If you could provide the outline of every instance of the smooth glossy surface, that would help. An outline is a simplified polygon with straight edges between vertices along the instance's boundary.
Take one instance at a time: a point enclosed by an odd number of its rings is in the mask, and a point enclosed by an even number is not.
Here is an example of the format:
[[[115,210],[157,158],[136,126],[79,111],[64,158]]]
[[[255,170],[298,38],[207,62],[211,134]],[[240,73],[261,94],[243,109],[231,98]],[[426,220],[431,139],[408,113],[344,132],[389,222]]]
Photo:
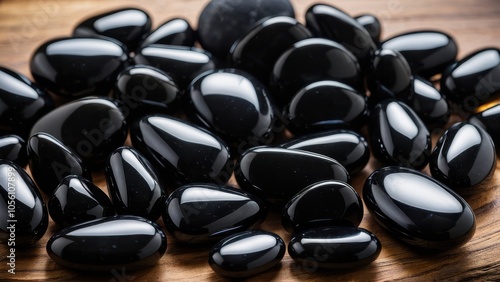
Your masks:
[[[112,88],[117,75],[125,68],[128,63],[128,56],[122,46],[112,41],[96,38],[59,38],[47,42],[40,46],[34,53],[30,62],[30,68],[32,76],[39,85],[58,95],[68,98],[77,98],[92,95],[107,95]]]
[[[461,246],[471,239],[475,231],[475,216],[473,211],[464,199],[441,183],[420,172],[402,167],[384,167],[371,174],[364,184],[363,193],[363,200],[370,213],[375,220],[397,238],[417,248],[444,250]]]
[[[103,217],[116,215],[112,203],[106,194],[98,187],[88,180],[80,176],[74,175],[70,175],[63,179],[50,198],[48,202],[48,210],[51,217],[54,222],[60,225],[69,226]]]
[[[279,264],[285,253],[286,249],[284,241],[277,235],[271,232],[256,230],[245,231],[224,239],[217,243],[210,252],[208,261],[211,268],[219,275],[232,278],[241,278],[255,275],[265,271]]]
[[[395,100],[389,99],[377,105],[371,114],[369,127],[370,133],[370,145],[374,156],[380,161],[388,165],[398,165],[418,169],[422,169],[427,165],[431,151],[431,143],[430,134],[425,125],[412,109],[405,104]]]
[[[105,98],[88,97],[65,104],[52,111],[43,117],[35,124],[31,130],[31,135],[40,132],[48,133],[60,141],[78,155],[85,162],[95,164],[100,164],[104,162],[110,153],[124,143],[127,135],[127,126],[124,115],[117,104],[113,101]]]
[[[358,23],[364,27],[369,34],[372,40],[376,45],[380,44],[380,38],[382,30],[381,24],[378,18],[375,16],[371,14],[364,14],[354,17],[354,18]]]
[[[165,235],[157,224],[143,218],[134,216],[117,216],[101,218],[69,227],[58,232],[49,239],[46,247],[49,257],[62,267],[86,271],[108,271],[124,268],[128,270],[141,269],[152,266],[162,257],[166,250],[167,244]]]
[[[28,161],[27,156],[26,141],[25,143],[24,139],[16,135],[6,135],[0,137],[0,159],[10,160],[22,167],[26,166]]]
[[[52,136],[44,133],[37,133],[28,140],[27,149],[28,154],[30,171],[40,190],[48,195],[52,194],[64,177],[71,175],[80,175],[92,181],[91,173],[76,154],[63,144]]]
[[[120,147],[109,156],[107,164],[105,168],[106,181],[108,189],[108,193],[111,198],[117,214],[134,215],[143,217],[154,221],[158,219],[161,214],[166,195],[165,188],[157,175],[156,171],[149,162],[135,149],[128,147]]]
[[[304,230],[318,227],[339,226],[358,227],[363,217],[363,205],[359,196],[352,186],[340,181],[332,181],[328,180],[317,183],[307,187],[292,198],[284,207],[281,214],[282,226],[289,232],[293,234]]]
[[[434,178],[453,188],[457,188],[474,186],[491,177],[495,171],[496,165],[496,157],[495,146],[489,134],[481,128],[471,124],[461,122],[451,126],[438,141],[431,155],[430,168],[432,174]]]
[[[432,126],[442,126],[446,124],[451,114],[451,110],[444,96],[428,81],[415,75],[413,83],[413,95],[404,100],[415,112],[422,120],[425,124]]]
[[[176,18],[168,21],[164,23],[157,28],[153,31],[141,42],[140,47],[142,48],[152,44],[178,45],[181,46],[194,46],[196,40],[195,36],[195,32],[187,20],[180,18]]]
[[[497,150],[500,148],[500,104],[491,107],[483,111],[477,113],[470,117],[468,121],[470,123],[480,127],[487,131],[494,142]]]
[[[190,184],[180,187],[170,194],[165,204],[163,216],[163,220],[168,231],[179,241],[185,243],[204,243],[216,241],[225,237],[250,228],[255,228],[265,219],[267,212],[261,201],[254,196],[247,193],[239,189],[228,186],[221,186],[214,184],[200,184]]]
[[[5,247],[13,248],[31,245],[43,237],[47,229],[48,223],[48,216],[44,201],[34,183],[26,172],[19,165],[7,160],[0,160],[0,196],[1,194],[0,205],[0,242]]]
[[[304,151],[279,148],[257,147],[246,151],[240,158],[236,165],[239,169],[235,171],[235,177],[238,183],[241,188],[252,193],[276,207],[281,208],[297,193],[311,184],[324,180],[336,180],[348,182],[350,178],[348,173],[343,166],[333,159],[319,154]]]
[[[380,242],[376,236],[370,232],[362,228],[344,227],[325,227],[307,230],[299,233],[293,237],[288,245],[288,253],[296,263],[310,271],[314,271],[318,269],[344,269],[359,268],[376,260],[380,253],[382,247]]]

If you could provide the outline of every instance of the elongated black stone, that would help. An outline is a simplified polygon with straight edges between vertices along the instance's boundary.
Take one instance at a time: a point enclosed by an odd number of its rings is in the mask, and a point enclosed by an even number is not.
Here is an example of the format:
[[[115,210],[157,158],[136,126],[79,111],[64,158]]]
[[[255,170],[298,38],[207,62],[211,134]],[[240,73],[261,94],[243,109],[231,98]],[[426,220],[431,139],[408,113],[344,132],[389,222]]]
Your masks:
[[[473,115],[469,118],[468,122],[477,126],[481,127],[488,132],[495,144],[496,149],[500,149],[500,105],[495,105],[483,111],[477,113]]]
[[[371,14],[364,14],[354,17],[354,19],[366,29],[375,45],[379,45],[380,43],[380,38],[382,30],[381,24],[378,18],[375,16]]]
[[[6,135],[0,137],[0,159],[10,160],[22,167],[26,166],[28,161],[27,154],[26,143],[23,138],[16,135]]]
[[[438,126],[442,126],[446,124],[451,113],[448,103],[443,95],[428,81],[415,75],[413,83],[413,94],[405,99],[402,100],[414,110],[417,115],[421,118],[424,123],[431,127]]]
[[[152,44],[179,45],[180,46],[194,46],[195,40],[195,32],[192,28],[188,21],[182,18],[176,18],[168,21],[164,23],[157,28],[153,31],[141,42],[140,47],[141,48],[145,47]]]

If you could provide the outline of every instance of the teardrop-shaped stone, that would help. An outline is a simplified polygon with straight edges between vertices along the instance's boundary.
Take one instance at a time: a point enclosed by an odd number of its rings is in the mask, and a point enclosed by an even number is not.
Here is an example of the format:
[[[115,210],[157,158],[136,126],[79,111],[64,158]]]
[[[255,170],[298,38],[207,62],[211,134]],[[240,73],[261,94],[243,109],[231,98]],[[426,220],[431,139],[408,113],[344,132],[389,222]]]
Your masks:
[[[65,226],[69,226],[103,217],[116,215],[112,203],[106,194],[98,187],[88,180],[80,176],[74,175],[69,175],[63,179],[50,198],[48,202],[48,211],[53,221],[58,224]]]
[[[132,148],[128,147],[120,147],[109,156],[105,171],[108,192],[113,202],[113,204],[118,214],[135,215],[140,216],[155,221],[161,215],[166,196],[165,188],[157,175],[156,171],[148,161],[139,152]]]
[[[32,76],[39,85],[58,95],[68,98],[78,98],[91,95],[108,95],[114,84],[117,75],[125,68],[128,63],[128,56],[124,49],[117,43],[108,40],[97,38],[59,38],[47,42],[40,46],[34,53],[30,62],[30,68]]]
[[[345,130],[333,130],[307,135],[288,141],[280,146],[289,149],[296,149],[321,154],[336,160],[352,175],[360,171],[365,167],[369,160],[370,152],[367,141],[361,135],[353,131]]]
[[[104,271],[108,272],[114,269],[122,269],[133,270],[153,266],[165,253],[167,245],[167,239],[160,227],[155,223],[137,216],[116,216],[112,217],[106,217],[82,223],[63,229],[52,236],[47,243],[46,249],[50,258],[63,267],[86,271]]]
[[[65,177],[69,175],[77,175],[82,176],[87,179],[92,180],[91,173],[76,154],[54,137],[45,133],[37,133],[30,138],[27,145],[30,171],[40,190],[48,195],[52,195],[54,191]]]
[[[0,138],[0,159],[10,160],[22,167],[26,166],[28,161],[27,154],[26,144],[23,138],[16,135],[6,135],[1,137]]]
[[[123,113],[115,102],[106,98],[86,97],[60,106],[43,117],[35,124],[31,130],[31,136],[39,132],[50,134],[77,154],[84,162],[94,164],[99,164],[103,163],[111,152],[124,144],[127,134],[127,125],[125,121],[125,117]]]
[[[223,141],[211,133],[184,121],[171,117],[160,115],[151,115],[143,118],[139,121],[133,124],[131,128],[131,137],[134,147],[140,151],[156,168],[161,174],[164,180],[176,185],[197,182],[215,182],[221,184],[227,183],[231,175],[233,168],[229,150]]]
[[[261,201],[257,198],[239,189],[228,186],[222,186],[214,184],[203,184],[189,184],[180,187],[170,194],[165,204],[163,216],[163,220],[167,229],[178,241],[186,243],[203,243],[220,240],[225,237],[244,230],[257,227],[265,219],[267,212]]]
[[[387,167],[376,170],[369,176],[364,185],[363,192],[363,200],[373,218],[394,236],[403,241],[418,248],[444,250],[460,246],[464,244],[471,239],[475,231],[475,216],[473,211],[466,201],[453,191],[441,183],[422,173],[414,170],[402,167]]]
[[[500,103],[483,111],[477,113],[473,115],[469,118],[468,122],[477,126],[481,127],[488,132],[495,144],[496,150],[500,149]]]
[[[43,237],[47,229],[48,223],[48,216],[46,207],[44,201],[34,183],[27,173],[18,165],[8,160],[0,160],[0,193],[1,197],[0,204],[0,241],[1,244],[13,248],[20,246],[27,246],[31,245]]]
[[[261,147],[257,147],[248,150],[242,155],[236,164],[235,177],[240,187],[266,201],[272,205],[281,208],[297,193],[308,186],[323,180],[336,180],[347,182],[350,180],[349,174],[342,165],[335,160],[319,154],[298,150],[292,150],[280,148]]]
[[[363,217],[363,205],[359,196],[352,186],[340,181],[327,180],[316,183],[307,187],[294,196],[284,207],[281,214],[282,226],[289,232],[294,234],[304,230],[318,227],[335,226],[341,226],[358,227]]]
[[[438,141],[432,153],[430,160],[430,169],[434,178],[442,182],[452,188],[460,188],[473,186],[493,176],[496,166],[496,159],[495,146],[489,134],[481,128],[472,124],[462,122],[453,124]]]
[[[210,252],[208,261],[211,268],[219,275],[232,278],[241,278],[255,275],[270,269],[279,264],[285,253],[286,247],[283,239],[276,234],[270,232],[259,230],[249,230],[231,236],[222,240],[215,245]]]
[[[417,115],[421,118],[423,122],[432,127],[435,126],[442,126],[446,124],[451,113],[448,103],[443,95],[428,81],[421,77],[415,76],[413,83],[413,95],[402,100],[414,110]]]
[[[371,114],[369,127],[370,137],[370,146],[375,157],[380,161],[388,165],[399,165],[416,169],[422,169],[427,165],[431,151],[431,143],[430,134],[425,125],[412,109],[404,103],[391,99],[382,102],[377,105]]]
[[[154,44],[174,45],[183,46],[194,46],[196,39],[195,32],[187,20],[182,18],[176,18],[168,21],[164,23],[157,28],[153,31],[144,39],[140,45],[140,48],[143,48],[149,45]]]
[[[382,247],[380,242],[376,236],[367,230],[360,228],[336,226],[337,227],[325,227],[306,230],[297,234],[293,237],[288,245],[288,252],[291,258],[305,269],[312,271],[319,269],[343,269],[358,268],[370,263],[377,259],[381,251]]]
[[[354,17],[355,20],[366,29],[375,45],[379,45],[380,43],[380,38],[382,30],[382,27],[380,22],[378,18],[375,16],[371,14],[364,14]]]

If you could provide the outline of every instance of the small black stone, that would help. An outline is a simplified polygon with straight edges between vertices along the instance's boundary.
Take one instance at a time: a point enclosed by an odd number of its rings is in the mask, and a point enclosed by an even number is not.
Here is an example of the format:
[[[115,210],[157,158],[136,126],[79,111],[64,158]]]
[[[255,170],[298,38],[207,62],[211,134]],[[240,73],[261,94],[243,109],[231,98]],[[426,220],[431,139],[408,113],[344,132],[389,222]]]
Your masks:
[[[22,167],[26,166],[28,161],[27,154],[26,143],[23,138],[16,135],[5,135],[0,137],[0,159],[10,160]]]
[[[483,111],[477,113],[471,116],[468,121],[470,123],[480,127],[487,131],[494,142],[497,150],[500,149],[500,104],[497,104]]]
[[[192,28],[188,21],[182,18],[176,18],[168,21],[159,26],[159,27],[148,35],[140,44],[140,48],[143,48],[149,45],[154,44],[174,45],[183,46],[187,46],[189,47],[194,46],[196,39],[195,31]]]
[[[369,34],[372,40],[376,45],[380,45],[380,38],[382,30],[382,27],[380,22],[378,18],[375,16],[371,14],[363,14],[355,17],[354,18],[357,22],[363,26]]]
[[[432,84],[432,83],[421,77],[415,76],[413,83],[413,95],[407,98],[402,100],[409,105],[422,120],[425,123],[430,127],[440,126],[444,126],[447,122],[451,113],[451,110],[445,98]]]

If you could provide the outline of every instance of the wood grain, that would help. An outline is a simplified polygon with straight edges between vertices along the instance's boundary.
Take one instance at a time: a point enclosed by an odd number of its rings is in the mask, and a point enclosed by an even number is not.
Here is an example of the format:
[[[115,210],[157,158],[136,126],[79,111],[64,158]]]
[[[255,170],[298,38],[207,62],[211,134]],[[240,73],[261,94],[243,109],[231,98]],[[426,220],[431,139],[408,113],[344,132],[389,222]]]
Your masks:
[[[373,220],[366,210],[361,226],[375,233],[381,240],[383,248],[379,258],[373,263],[363,268],[350,271],[308,271],[296,266],[287,254],[279,267],[259,275],[252,279],[265,280],[307,281],[386,280],[500,280],[500,188],[500,173],[497,173],[491,180],[467,192],[465,198],[475,211],[477,218],[477,230],[473,239],[462,247],[442,253],[426,254],[414,250],[394,239]],[[0,4],[0,64],[29,75],[29,58],[37,46],[50,38],[69,35],[73,27],[81,20],[90,15],[116,8],[128,6],[138,7],[147,11],[152,16],[154,27],[171,18],[181,16],[187,18],[195,27],[199,13],[209,0],[176,0],[110,1],[88,0],[77,1],[65,0],[2,0]],[[379,17],[383,24],[383,38],[407,31],[422,29],[438,29],[450,33],[460,45],[459,58],[473,51],[486,46],[500,47],[500,2],[495,0],[419,1],[389,0],[378,1],[370,0],[323,0],[323,2],[334,4],[352,15],[371,13]],[[47,234],[32,248],[17,251],[16,275],[7,274],[6,247],[0,248],[0,280],[55,280],[70,281],[81,280],[128,281],[132,280],[143,281],[203,280],[220,281],[224,280],[211,271],[207,263],[208,247],[191,247],[178,244],[170,236],[167,252],[155,267],[133,272],[122,269],[107,273],[76,272],[59,267],[46,254],[45,247],[47,240],[58,229],[51,220]],[[288,241],[291,237],[282,229],[278,215],[271,212],[261,229],[274,231]],[[359,193],[367,176],[381,165],[372,159],[366,168],[353,179],[352,184]],[[302,21],[304,12],[315,0],[292,0],[298,19]],[[106,191],[104,178],[101,172],[95,172],[94,177],[96,184]],[[433,132],[434,142],[442,131]],[[454,115],[453,122],[461,119]],[[159,224],[164,228],[160,219]]]

